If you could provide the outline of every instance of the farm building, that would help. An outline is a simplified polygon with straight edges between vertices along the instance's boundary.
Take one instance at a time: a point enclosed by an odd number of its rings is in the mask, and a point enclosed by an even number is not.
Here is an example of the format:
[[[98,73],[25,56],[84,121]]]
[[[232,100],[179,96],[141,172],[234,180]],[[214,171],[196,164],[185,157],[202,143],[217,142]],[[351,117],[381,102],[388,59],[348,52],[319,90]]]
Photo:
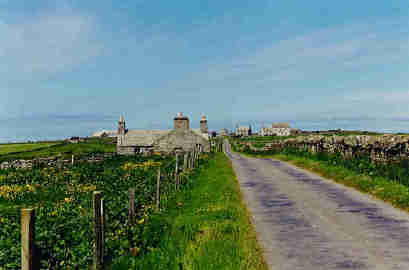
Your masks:
[[[272,129],[273,133],[277,136],[290,136],[291,134],[291,129],[288,123],[278,123],[276,124],[272,124]]]
[[[251,136],[252,133],[251,126],[239,126],[241,127],[237,127],[235,133],[236,136],[240,136],[244,137]]]
[[[276,134],[273,131],[273,129],[268,127],[264,127],[260,129],[260,131],[259,135],[262,136],[273,136]]]
[[[122,116],[118,124],[117,154],[130,155],[140,153],[158,152],[170,154],[176,150],[191,151],[195,146],[200,146],[204,152],[210,151],[210,145],[208,131],[207,120],[204,115],[200,121],[200,130],[190,129],[189,119],[180,112],[174,119],[174,129],[170,130],[130,130],[126,129],[125,121]]]
[[[92,134],[92,137],[116,137],[118,133],[116,132],[118,131],[106,130],[101,130],[103,131],[98,131]]]
[[[287,123],[278,123],[276,124],[272,124],[272,126],[270,127],[264,127],[260,129],[260,136],[291,136],[289,135],[294,134],[298,133],[299,130],[290,128],[289,124]]]

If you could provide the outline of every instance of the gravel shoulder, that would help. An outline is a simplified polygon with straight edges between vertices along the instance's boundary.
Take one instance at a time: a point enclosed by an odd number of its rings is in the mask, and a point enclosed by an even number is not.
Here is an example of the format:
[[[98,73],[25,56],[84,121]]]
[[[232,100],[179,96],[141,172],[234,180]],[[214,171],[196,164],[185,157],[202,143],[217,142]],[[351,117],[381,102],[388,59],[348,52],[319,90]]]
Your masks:
[[[260,242],[264,249],[265,258],[271,269],[289,270],[302,269],[306,270],[325,269],[409,269],[409,215],[405,212],[395,208],[384,202],[292,165],[277,160],[249,158],[231,152],[229,144],[225,144],[225,151],[231,160],[239,181],[241,190],[252,216]]]

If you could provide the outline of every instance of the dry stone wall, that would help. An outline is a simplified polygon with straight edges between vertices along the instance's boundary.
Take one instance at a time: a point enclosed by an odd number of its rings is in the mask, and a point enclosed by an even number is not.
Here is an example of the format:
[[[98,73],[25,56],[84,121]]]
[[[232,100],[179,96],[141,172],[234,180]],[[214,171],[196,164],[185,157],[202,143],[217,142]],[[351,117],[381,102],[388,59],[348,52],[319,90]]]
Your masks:
[[[307,150],[314,153],[321,152],[338,153],[347,158],[351,158],[358,155],[368,155],[372,161],[378,161],[382,162],[391,161],[397,161],[409,158],[409,136],[394,135],[374,136],[363,135],[351,136],[328,136],[312,135],[310,136],[300,136],[295,138],[269,143],[264,147],[264,150],[276,149],[286,147],[294,147]]]
[[[11,168],[22,169],[30,169],[35,165],[39,165],[48,167],[61,166],[66,166],[72,164],[72,159],[63,159],[56,157],[51,157],[47,158],[41,158],[29,160],[16,160],[4,162],[0,163],[0,169],[7,169]],[[111,158],[117,154],[115,153],[106,153],[102,154],[96,154],[84,157],[77,157],[74,162],[101,162],[107,158]]]

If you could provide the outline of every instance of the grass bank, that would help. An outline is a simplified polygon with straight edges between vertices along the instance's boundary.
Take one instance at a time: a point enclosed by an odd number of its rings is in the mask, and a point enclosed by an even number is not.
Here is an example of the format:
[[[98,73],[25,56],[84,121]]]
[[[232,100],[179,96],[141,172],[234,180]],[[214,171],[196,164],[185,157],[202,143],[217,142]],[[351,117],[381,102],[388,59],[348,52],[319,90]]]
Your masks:
[[[175,199],[171,201],[167,213],[159,213],[155,220],[158,226],[164,228],[160,242],[157,248],[146,254],[133,257],[126,257],[112,269],[227,269],[250,269],[263,270],[267,268],[262,256],[262,252],[256,240],[256,234],[250,222],[249,215],[241,198],[239,186],[229,160],[224,154],[218,153],[215,158],[210,160],[206,168],[202,168],[194,178],[190,187],[178,193]]]
[[[281,153],[275,154],[260,154],[240,153],[248,157],[268,158],[272,158],[291,163],[291,164],[308,170],[339,183],[356,189],[389,203],[396,207],[409,212],[409,187],[395,180],[386,177],[376,176],[372,176],[366,173],[359,173],[343,166],[330,164],[330,162],[316,160],[310,157],[300,156],[293,154],[285,154]]]
[[[116,143],[110,138],[90,138],[83,142],[75,143],[71,143],[63,141],[58,141],[54,143],[44,143],[22,144],[8,144],[0,145],[0,162],[21,159],[29,159],[59,156],[65,158],[70,158],[72,154],[77,156],[90,154],[91,153],[101,153],[116,152]]]
[[[56,145],[59,142],[47,142],[45,143],[22,143],[8,144],[4,144],[0,145],[0,155],[5,155],[11,153],[27,151],[31,151],[49,147]]]

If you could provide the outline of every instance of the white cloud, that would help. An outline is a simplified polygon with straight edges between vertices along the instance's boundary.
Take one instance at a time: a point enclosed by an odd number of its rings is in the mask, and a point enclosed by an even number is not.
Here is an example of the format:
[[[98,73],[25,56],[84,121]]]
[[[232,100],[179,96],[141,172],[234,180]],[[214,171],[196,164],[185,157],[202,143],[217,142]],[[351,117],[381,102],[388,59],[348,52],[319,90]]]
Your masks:
[[[71,70],[72,68],[85,62],[89,59],[96,56],[100,53],[102,47],[95,39],[96,24],[93,18],[84,14],[48,14],[37,17],[32,17],[24,21],[10,23],[5,21],[0,21],[0,77],[13,80],[18,79],[42,78],[48,75],[64,71]]]
[[[247,81],[251,83],[260,82],[270,83],[276,81],[289,81],[307,79],[324,79],[336,72],[357,72],[364,73],[372,66],[383,66],[387,67],[399,63],[406,63],[409,59],[409,38],[398,31],[380,32],[375,27],[358,25],[350,25],[341,27],[322,30],[272,43],[258,52],[244,57],[240,57],[230,63],[225,63],[211,70],[207,75],[211,78],[218,80],[222,80],[230,78],[242,84]]]
[[[207,93],[205,100],[212,100],[213,107],[218,101],[211,98],[215,96],[224,96],[219,102],[231,107],[232,114],[239,118],[252,117],[252,113],[260,119],[264,116],[313,119],[324,115],[332,117],[356,117],[360,119],[367,117],[392,117],[400,115],[409,115],[409,109],[400,105],[409,100],[407,85],[394,79],[400,76],[409,76],[409,69],[402,68],[409,60],[409,38],[402,29],[407,28],[408,24],[397,24],[391,27],[386,24],[378,23],[373,25],[351,24],[319,30],[280,41],[271,41],[269,45],[244,55],[237,52],[235,58],[223,61],[211,62],[201,66],[184,77],[169,83],[169,89],[178,89],[187,92],[194,88],[195,93]],[[357,100],[356,94],[366,88],[370,100]],[[403,89],[392,94],[388,94],[387,88]],[[393,86],[387,84],[387,80],[395,82]],[[378,93],[375,98],[370,96],[372,92]],[[378,71],[384,69],[384,74]]]

